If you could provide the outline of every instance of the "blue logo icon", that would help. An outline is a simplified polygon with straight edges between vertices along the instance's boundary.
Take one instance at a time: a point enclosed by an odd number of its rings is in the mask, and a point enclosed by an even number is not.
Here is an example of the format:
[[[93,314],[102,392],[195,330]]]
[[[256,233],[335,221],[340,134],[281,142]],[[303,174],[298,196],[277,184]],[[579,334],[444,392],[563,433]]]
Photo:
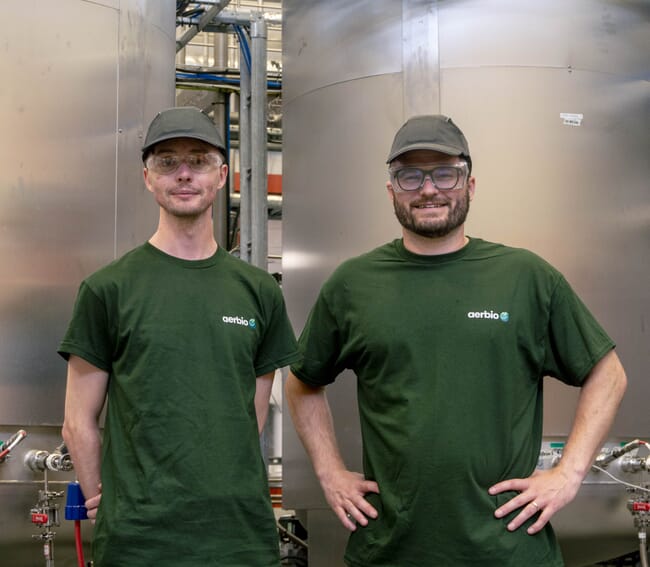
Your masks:
[[[501,312],[499,316],[501,321],[506,322],[510,321],[509,320],[509,313],[507,312]]]
[[[255,319],[250,319],[249,322],[249,327],[254,329],[255,327],[256,329],[256,323]]]

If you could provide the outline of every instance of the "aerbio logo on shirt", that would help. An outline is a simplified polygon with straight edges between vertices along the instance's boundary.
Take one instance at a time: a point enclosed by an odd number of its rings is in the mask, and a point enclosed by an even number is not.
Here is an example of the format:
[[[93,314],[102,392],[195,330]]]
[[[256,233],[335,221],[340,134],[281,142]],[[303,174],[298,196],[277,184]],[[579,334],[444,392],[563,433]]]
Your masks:
[[[256,322],[254,318],[248,319],[244,317],[236,316],[224,316],[222,317],[222,321],[227,324],[234,324],[255,329],[256,327]]]
[[[506,323],[509,321],[510,316],[508,312],[504,312],[498,313],[492,310],[485,310],[481,311],[471,311],[467,313],[467,317],[471,319],[480,319],[497,320]]]

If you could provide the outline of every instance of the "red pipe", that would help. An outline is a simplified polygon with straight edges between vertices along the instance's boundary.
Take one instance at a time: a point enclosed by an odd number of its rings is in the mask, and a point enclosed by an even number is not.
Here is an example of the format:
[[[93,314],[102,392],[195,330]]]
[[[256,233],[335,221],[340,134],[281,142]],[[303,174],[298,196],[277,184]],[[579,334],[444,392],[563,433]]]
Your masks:
[[[78,567],[85,567],[85,564],[83,551],[83,547],[81,535],[81,520],[75,520],[75,542],[76,546]]]

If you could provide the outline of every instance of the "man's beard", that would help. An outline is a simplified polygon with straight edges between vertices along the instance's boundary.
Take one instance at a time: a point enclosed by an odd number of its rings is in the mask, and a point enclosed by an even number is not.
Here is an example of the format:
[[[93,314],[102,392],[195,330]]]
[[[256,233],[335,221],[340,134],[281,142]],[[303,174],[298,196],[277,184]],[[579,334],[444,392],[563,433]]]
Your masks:
[[[429,202],[431,200],[424,199],[411,203],[402,203],[396,198],[393,199],[394,210],[397,218],[402,227],[420,236],[431,238],[437,238],[446,236],[465,222],[470,207],[469,189],[465,187],[460,199],[451,202],[448,206],[448,216],[444,219],[428,219],[417,222],[412,212],[413,205],[421,204]]]

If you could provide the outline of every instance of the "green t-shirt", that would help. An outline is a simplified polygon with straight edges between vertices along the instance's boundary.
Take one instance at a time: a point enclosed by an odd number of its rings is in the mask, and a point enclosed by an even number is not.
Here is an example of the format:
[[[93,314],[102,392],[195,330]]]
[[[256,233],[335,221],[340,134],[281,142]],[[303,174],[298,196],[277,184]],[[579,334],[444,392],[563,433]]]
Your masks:
[[[311,385],[326,385],[345,369],[351,369],[357,376],[365,475],[379,484],[381,495],[368,494],[368,500],[378,509],[379,517],[351,534],[345,561],[353,567],[506,567],[559,566],[563,563],[551,526],[532,537],[522,528],[511,534],[505,527],[510,517],[499,520],[492,513],[514,494],[488,495],[487,488],[501,480],[531,475],[537,463],[542,435],[542,379],[546,374],[573,385],[580,385],[596,362],[614,346],[559,272],[534,254],[473,238],[462,250],[441,256],[421,256],[408,252],[400,239],[343,263],[325,283],[299,341],[304,359],[291,368],[300,379]]]
[[[73,353],[109,373],[108,402],[102,449],[102,497],[94,533],[94,560],[97,567],[170,566],[278,567],[278,540],[260,446],[254,402],[256,377],[297,361],[297,346],[279,286],[269,274],[219,250],[209,259],[192,261],[172,257],[146,243],[87,278],[81,285],[70,326],[58,351],[66,358]]]

